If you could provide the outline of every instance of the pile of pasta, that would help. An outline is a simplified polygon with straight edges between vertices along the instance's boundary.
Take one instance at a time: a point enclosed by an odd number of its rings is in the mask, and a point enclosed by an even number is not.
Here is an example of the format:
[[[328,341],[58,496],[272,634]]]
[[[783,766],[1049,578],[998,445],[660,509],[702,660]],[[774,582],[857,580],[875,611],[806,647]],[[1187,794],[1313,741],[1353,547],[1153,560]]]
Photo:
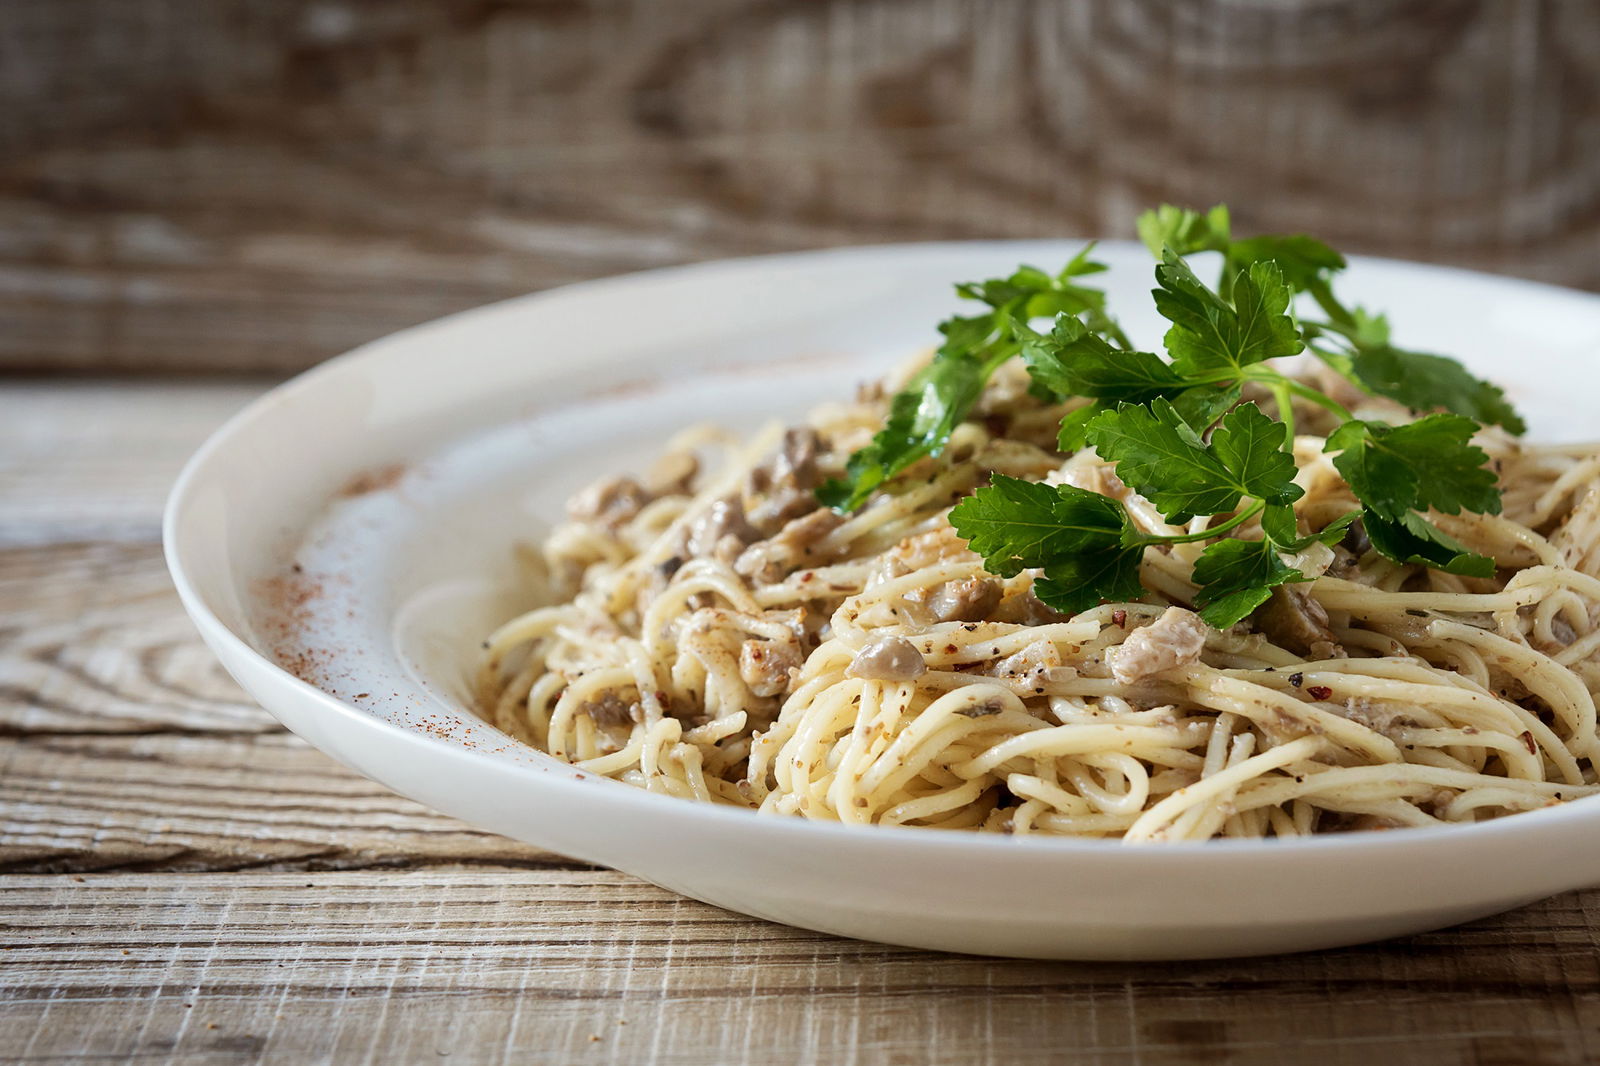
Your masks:
[[[1292,562],[1315,581],[1282,587],[1251,619],[1221,632],[1193,614],[1195,543],[1147,549],[1140,573],[1146,596],[1063,617],[1033,595],[1033,574],[993,577],[948,525],[949,508],[995,473],[1091,488],[1119,500],[1142,530],[1168,535],[1203,530],[1208,518],[1173,527],[1090,449],[1063,456],[1053,443],[1064,407],[1033,399],[1020,366],[1003,367],[940,456],[920,461],[852,516],[820,508],[812,492],[883,424],[888,386],[870,387],[793,428],[772,427],[743,443],[706,426],[681,433],[645,476],[608,478],[573,499],[567,519],[527,559],[548,600],[490,635],[478,685],[482,714],[502,730],[581,769],[667,795],[816,820],[1147,841],[1276,836],[1470,822],[1559,803],[1595,792],[1600,641],[1600,458],[1594,446],[1528,446],[1493,428],[1477,436],[1501,477],[1504,513],[1432,516],[1449,534],[1497,563],[1494,578],[1462,577],[1383,559],[1356,527],[1334,548],[1315,543]],[[1317,436],[1322,409],[1296,407],[1300,528],[1317,531],[1356,505]],[[1358,417],[1408,418],[1388,401],[1352,396]]]

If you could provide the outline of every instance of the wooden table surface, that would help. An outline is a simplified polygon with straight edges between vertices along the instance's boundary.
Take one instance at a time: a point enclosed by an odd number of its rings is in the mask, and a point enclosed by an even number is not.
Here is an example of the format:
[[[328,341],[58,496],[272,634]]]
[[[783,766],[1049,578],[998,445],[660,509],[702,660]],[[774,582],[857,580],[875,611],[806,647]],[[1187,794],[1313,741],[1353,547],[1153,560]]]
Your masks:
[[[0,383],[0,917],[0,1063],[103,1061],[204,1063],[427,1062],[782,1062],[1385,1063],[1553,1064],[1600,1061],[1600,891],[1571,894],[1493,920],[1371,947],[1265,959],[1175,964],[1061,964],[947,956],[837,939],[744,918],[455,822],[351,773],[282,730],[222,673],[184,618],[160,558],[158,519],[163,495],[182,460],[205,434],[264,385],[41,380]]]

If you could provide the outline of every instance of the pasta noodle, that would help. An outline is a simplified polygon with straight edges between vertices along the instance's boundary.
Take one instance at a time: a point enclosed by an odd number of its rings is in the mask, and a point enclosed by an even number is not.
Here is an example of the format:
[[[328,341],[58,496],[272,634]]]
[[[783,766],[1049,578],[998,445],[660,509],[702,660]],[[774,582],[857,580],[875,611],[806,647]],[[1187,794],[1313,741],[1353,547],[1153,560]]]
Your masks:
[[[1591,446],[1528,446],[1493,428],[1477,436],[1501,475],[1503,514],[1437,516],[1446,532],[1497,562],[1496,578],[1463,577],[1384,560],[1356,530],[1334,549],[1316,543],[1294,561],[1315,582],[1281,588],[1251,620],[1218,632],[1190,614],[1197,543],[1148,548],[1140,570],[1146,596],[1062,617],[1033,596],[1031,573],[995,578],[948,525],[949,508],[995,472],[1093,489],[1120,500],[1141,530],[1170,535],[1204,530],[1211,518],[1173,527],[1090,449],[1063,456],[1052,443],[1064,407],[1032,398],[1019,366],[1002,367],[941,456],[922,460],[850,517],[819,508],[811,492],[883,423],[886,391],[876,386],[788,431],[773,426],[743,444],[709,428],[683,433],[644,479],[611,478],[587,490],[531,559],[554,601],[508,622],[489,638],[479,685],[482,713],[504,731],[575,766],[665,795],[836,822],[1162,841],[1274,836],[1470,822],[1594,794],[1600,747],[1595,700],[1600,678],[1600,457]],[[1326,413],[1296,405],[1300,527],[1319,530],[1355,502],[1323,450]],[[1388,401],[1358,398],[1366,417],[1408,418]],[[708,475],[700,469],[708,453],[724,456]]]

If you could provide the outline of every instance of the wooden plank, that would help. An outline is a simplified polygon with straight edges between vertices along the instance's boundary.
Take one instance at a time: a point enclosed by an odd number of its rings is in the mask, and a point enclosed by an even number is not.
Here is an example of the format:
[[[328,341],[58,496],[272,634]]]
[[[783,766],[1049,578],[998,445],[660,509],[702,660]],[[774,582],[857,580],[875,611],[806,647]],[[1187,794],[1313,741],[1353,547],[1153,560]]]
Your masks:
[[[183,462],[221,421],[263,390],[261,383],[9,382],[0,387],[0,733],[65,732],[148,732],[161,729],[259,732],[277,729],[271,718],[248,701],[199,642],[172,589],[159,548],[160,518],[165,497]]]
[[[520,865],[570,862],[433,813],[343,768],[287,734],[225,675],[183,615],[155,545],[92,544],[0,550],[0,731],[11,736],[0,740],[0,870],[334,868],[470,863]]]
[[[214,731],[240,733],[277,731],[276,723],[243,695],[200,641],[176,598],[157,544],[88,543],[0,549],[0,733],[129,733]]]
[[[507,866],[582,865],[448,819],[344,769],[289,735],[240,691],[198,639],[171,586],[157,541],[162,500],[180,464],[216,424],[261,389],[250,384],[39,382],[0,387],[0,529],[0,842],[0,871],[312,869],[478,864]]]
[[[12,0],[0,23],[0,307],[0,368],[297,368],[404,325],[532,289],[632,269],[725,255],[852,243],[977,236],[1130,235],[1133,210],[1156,199],[1233,202],[1243,230],[1313,230],[1354,250],[1472,265],[1600,288],[1600,126],[1592,118],[1600,87],[1600,8],[1583,0],[1478,5],[1419,0],[1193,0],[1185,5],[961,1],[575,0],[535,4],[283,5],[250,0],[128,0],[110,14],[101,0]]]
[[[586,867],[581,863],[474,828],[432,810],[348,770],[288,734],[188,735],[163,732],[147,735],[34,735],[0,741],[0,873],[142,870],[191,871],[263,868],[276,870],[391,869],[454,865]]]
[[[267,387],[267,382],[79,380],[13,378],[0,383],[0,548],[81,541],[158,543],[163,502],[183,463],[219,424]],[[84,575],[63,575],[54,583],[59,587]],[[11,570],[0,564],[0,579]]]
[[[698,1063],[703,1062],[1080,1063],[1567,1063],[1600,1057],[1600,975],[1592,932],[1600,893],[1569,895],[1501,919],[1371,948],[1243,961],[1170,964],[1061,964],[948,956],[847,941],[746,920],[611,872],[535,870],[294,875],[261,873],[9,878],[6,898],[10,933],[0,976],[0,1057],[13,1064],[103,1058],[187,1062],[393,1062],[397,1061]]]

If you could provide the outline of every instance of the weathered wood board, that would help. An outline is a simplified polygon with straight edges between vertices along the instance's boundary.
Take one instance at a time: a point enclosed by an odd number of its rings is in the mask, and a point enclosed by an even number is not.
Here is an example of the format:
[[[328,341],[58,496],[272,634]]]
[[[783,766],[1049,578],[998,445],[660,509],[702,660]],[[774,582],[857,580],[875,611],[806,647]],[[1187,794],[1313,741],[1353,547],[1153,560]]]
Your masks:
[[[297,369],[411,322],[568,281],[695,259],[842,244],[966,237],[1130,235],[1136,209],[1159,200],[1233,203],[1242,230],[1310,230],[1354,251],[1449,262],[1600,289],[1600,7],[1588,0],[1480,3],[1469,0],[1072,0],[530,0],[523,2],[376,3],[371,0],[10,0],[0,7],[0,368]]]

